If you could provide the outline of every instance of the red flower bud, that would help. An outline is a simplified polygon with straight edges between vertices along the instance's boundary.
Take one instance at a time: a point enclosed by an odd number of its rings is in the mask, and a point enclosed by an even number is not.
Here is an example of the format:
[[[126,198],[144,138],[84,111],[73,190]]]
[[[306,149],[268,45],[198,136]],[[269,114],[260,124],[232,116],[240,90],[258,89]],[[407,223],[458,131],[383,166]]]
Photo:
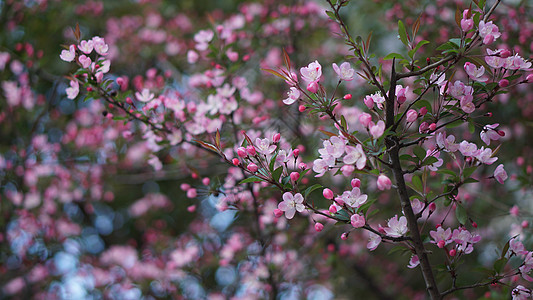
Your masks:
[[[317,232],[321,232],[323,230],[324,226],[323,224],[317,222],[316,224],[315,222],[315,229]]]
[[[352,95],[351,94],[348,94],[344,95],[343,99],[345,100],[349,100],[352,99]]]
[[[235,158],[233,158],[232,161],[233,165],[237,166],[241,164],[240,163],[239,159]]]

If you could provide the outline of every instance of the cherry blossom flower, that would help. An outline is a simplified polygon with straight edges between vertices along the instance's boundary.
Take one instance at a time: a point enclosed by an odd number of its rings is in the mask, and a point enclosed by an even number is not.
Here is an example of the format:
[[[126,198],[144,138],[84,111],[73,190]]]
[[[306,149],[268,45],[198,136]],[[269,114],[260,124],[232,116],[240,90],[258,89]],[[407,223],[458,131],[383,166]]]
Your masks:
[[[425,204],[418,199],[413,199],[411,202],[411,204],[414,214],[417,214],[421,212],[424,208]]]
[[[187,53],[187,61],[189,64],[193,64],[197,62],[199,58],[199,57],[198,53],[193,50],[189,50]]]
[[[70,62],[71,62],[75,59],[76,53],[75,49],[75,45],[70,45],[69,48],[69,50],[62,50],[60,57],[63,61]]]
[[[504,169],[504,165],[502,164],[501,164],[499,165],[498,165],[494,172],[494,178],[501,184],[505,183],[503,182],[509,177]]]
[[[108,45],[105,42],[103,38],[96,36],[92,38],[92,41],[94,46],[94,50],[99,54],[103,56],[107,55],[107,52],[109,49]]]
[[[75,99],[77,96],[79,92],[79,82],[76,80],[71,80],[70,83],[70,87],[65,89],[67,96],[67,98],[70,99]]]
[[[376,105],[379,109],[383,109],[383,105],[385,102],[385,98],[380,94],[382,93],[378,92],[376,93],[371,95],[367,95],[364,99],[364,102],[366,106],[370,109],[372,109],[373,105],[376,104]]]
[[[439,167],[441,167],[443,164],[443,159],[439,158],[440,154],[440,152],[436,152],[432,150],[428,149],[426,152],[426,157],[424,158],[433,157],[437,158],[437,161],[434,163],[430,165],[426,165],[428,166],[426,167],[432,171],[437,171]]]
[[[313,170],[315,173],[319,173],[314,177],[320,177],[324,175],[329,169],[329,168],[334,166],[335,164],[335,158],[331,156],[328,156],[323,158],[317,159],[313,162]]]
[[[436,243],[439,248],[442,248],[452,242],[451,235],[452,237],[452,232],[450,228],[446,229],[446,230],[441,226],[435,231],[430,231],[430,235],[433,239],[432,243]]]
[[[501,57],[500,56],[500,55],[502,51],[501,49],[496,50],[492,50],[487,48],[487,56],[485,56],[485,60],[487,64],[493,68],[497,69],[503,67],[506,63],[507,60]]]
[[[259,138],[256,138],[255,143],[255,148],[257,151],[258,152],[265,155],[268,155],[275,151],[275,149],[278,147],[275,145],[271,145],[269,139],[267,138],[263,139]]]
[[[292,219],[294,216],[296,211],[301,212],[305,209],[305,207],[303,203],[303,196],[299,193],[298,193],[294,195],[289,192],[287,192],[282,195],[283,201],[278,204],[278,209],[285,212],[285,215],[287,219]]]
[[[412,269],[418,266],[420,263],[419,259],[417,255],[412,255],[409,262],[409,265],[406,266],[411,269]]]
[[[376,139],[382,136],[384,132],[385,128],[385,124],[384,121],[381,120],[377,122],[377,124],[370,126],[370,129],[369,129],[371,136],[375,139]]]
[[[86,41],[87,40],[82,40],[77,48],[81,51],[86,54],[90,54],[93,50],[94,46],[94,44],[92,40]]]
[[[357,168],[357,169],[361,170],[365,167],[366,163],[366,156],[362,148],[361,144],[359,144],[355,146],[357,147],[350,146],[346,146],[345,148],[346,154],[343,159],[344,164],[355,164]]]
[[[517,69],[526,70],[532,67],[532,62],[528,62],[521,57],[517,54],[514,55],[507,58],[505,63],[505,67],[511,70],[519,70]]]
[[[499,125],[499,123],[494,123],[496,124],[489,125],[485,125],[480,133],[480,137],[485,144],[490,145],[490,141],[493,140],[498,140],[502,137],[501,136],[496,129]]]
[[[364,226],[366,222],[364,216],[359,214],[355,214],[350,217],[351,225],[355,228],[360,228]]]
[[[388,225],[389,226],[384,228],[386,234],[391,237],[400,237],[404,235],[408,230],[406,217],[402,216],[398,219],[397,215],[390,219],[389,218]]]
[[[468,141],[462,141],[459,145],[459,150],[463,156],[475,156],[478,152],[478,150],[476,144],[467,142]]]
[[[501,35],[497,26],[493,24],[492,20],[491,22],[486,23],[482,19],[479,23],[479,34],[483,39],[483,43],[488,45],[492,43],[495,39],[499,38]]]
[[[473,79],[474,80],[481,82],[485,82],[488,80],[488,76],[484,76],[485,70],[485,69],[482,65],[478,68],[473,64],[469,62],[465,62],[464,68],[469,77]]]
[[[306,81],[308,83],[314,82],[318,82],[319,81],[322,74],[321,65],[315,60],[315,61],[310,63],[307,67],[302,67],[300,70],[301,76],[302,74],[302,79]]]
[[[340,67],[335,63],[331,64],[335,72],[338,76],[340,81],[341,80],[348,81],[354,80],[353,79],[355,72],[356,71],[352,68],[348,62],[345,62],[340,65]]]
[[[459,245],[457,249],[457,251],[461,251],[465,253],[466,254],[470,254],[473,250],[473,245],[481,240],[481,236],[479,235],[470,233],[469,231],[463,228],[458,228],[460,229],[454,229],[454,230],[451,237],[453,241]]]
[[[528,281],[533,282],[533,277],[529,276],[528,274],[532,269],[533,271],[533,252],[528,252],[524,260],[523,264],[519,269],[523,278]]]
[[[524,287],[525,286],[519,285],[513,289],[512,292],[512,300],[524,300],[531,299],[531,298],[533,295],[531,290]]]
[[[358,208],[367,201],[368,196],[366,194],[362,194],[359,188],[355,187],[350,191],[344,191],[342,195],[334,199],[337,201],[341,201],[345,203],[349,206],[353,208]]]
[[[459,145],[455,143],[455,138],[452,134],[446,137],[446,133],[441,132],[436,135],[436,142],[439,147],[443,150],[447,152],[454,152],[458,150],[459,149]]]
[[[287,105],[291,105],[292,104],[298,100],[300,96],[300,92],[297,88],[293,87],[291,87],[289,92],[287,93],[288,97],[288,98],[283,100],[283,103]]]
[[[495,162],[498,158],[493,156],[492,150],[490,148],[486,148],[482,147],[478,150],[478,152],[475,156],[475,158],[479,160],[481,163],[489,165]]]
[[[525,248],[521,241],[516,238],[512,238],[509,242],[509,250],[511,253],[511,255],[517,255],[523,257],[528,253]]]
[[[153,100],[154,98],[154,94],[149,91],[147,88],[143,89],[141,93],[137,92],[136,91],[135,95],[138,101],[144,102],[148,102]]]
[[[369,249],[371,251],[375,250],[378,247],[382,240],[380,236],[374,233],[370,232],[369,233],[369,241],[367,244],[367,249]]]
[[[325,140],[323,143],[323,148],[319,149],[319,153],[320,153],[322,157],[331,156],[335,158],[339,158],[343,155],[345,150],[346,140],[343,139],[337,136],[332,136],[329,140]]]
[[[90,67],[92,62],[90,58],[84,55],[80,55],[78,59],[82,67],[86,69]]]

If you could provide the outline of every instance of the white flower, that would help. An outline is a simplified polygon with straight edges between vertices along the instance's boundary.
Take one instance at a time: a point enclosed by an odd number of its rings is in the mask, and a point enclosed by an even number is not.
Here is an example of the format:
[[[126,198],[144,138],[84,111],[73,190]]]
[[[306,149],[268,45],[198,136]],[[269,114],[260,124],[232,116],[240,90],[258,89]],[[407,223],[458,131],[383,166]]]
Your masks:
[[[135,95],[138,101],[144,102],[148,102],[154,99],[154,94],[149,91],[147,88],[143,89],[141,93],[137,92],[136,91]]]
[[[335,63],[331,64],[334,70],[339,77],[340,80],[350,81],[353,80],[354,75],[355,71],[350,65],[348,62],[345,62],[340,65],[340,67]]]
[[[290,105],[297,101],[299,99],[300,95],[300,91],[294,87],[291,87],[289,92],[287,93],[288,97],[288,98],[283,100],[283,103],[287,104],[285,105]]]
[[[345,149],[347,154],[346,155],[342,161],[346,164],[355,164],[358,170],[359,169],[360,170],[364,168],[366,164],[366,156],[362,148],[361,144],[359,144],[355,146],[357,147],[350,146],[346,146]]]
[[[396,214],[393,218],[389,219],[388,223],[388,227],[384,228],[385,231],[388,236],[395,237],[400,237],[404,235],[408,230],[406,216],[401,216],[398,221],[398,218]]]
[[[289,192],[285,192],[282,197],[284,201],[279,203],[278,205],[278,209],[285,212],[285,215],[287,219],[292,219],[294,216],[296,211],[301,212],[306,208],[303,204],[303,196],[299,193],[292,195],[293,194]]]
[[[305,81],[309,83],[312,82],[318,82],[322,74],[321,67],[321,65],[317,62],[319,61],[315,61],[310,63],[307,67],[302,67],[300,70],[302,77]]]
[[[359,188],[355,187],[350,191],[344,191],[342,195],[341,196],[336,198],[337,201],[337,199],[341,200],[348,205],[353,208],[357,208],[359,207],[367,201],[368,196],[365,194],[361,194],[361,192]]]

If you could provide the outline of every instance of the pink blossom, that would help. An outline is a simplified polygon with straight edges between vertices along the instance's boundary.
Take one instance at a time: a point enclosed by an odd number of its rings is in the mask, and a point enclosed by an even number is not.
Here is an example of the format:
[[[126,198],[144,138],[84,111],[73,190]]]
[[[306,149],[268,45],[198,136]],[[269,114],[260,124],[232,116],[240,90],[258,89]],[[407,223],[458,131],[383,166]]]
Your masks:
[[[352,179],[350,183],[352,187],[353,188],[362,186],[361,185],[361,180],[357,178],[353,178],[355,179]]]
[[[458,150],[459,149],[459,145],[455,144],[455,138],[452,134],[446,137],[446,134],[441,132],[437,134],[436,138],[436,142],[439,147],[443,150],[447,152],[454,152]]]
[[[69,48],[69,50],[62,50],[61,55],[60,53],[60,58],[64,61],[68,62],[72,62],[75,58],[76,54],[75,45],[70,45]]]
[[[278,147],[275,145],[271,145],[269,139],[267,138],[264,139],[256,138],[255,145],[256,150],[260,153],[266,155],[268,155],[275,151],[275,149]]]
[[[476,144],[467,142],[468,141],[462,141],[459,145],[459,150],[463,156],[475,156],[478,152],[478,150]]]
[[[494,123],[496,124],[489,125],[485,125],[480,133],[481,138],[485,144],[490,145],[490,141],[493,140],[498,140],[502,137],[501,136],[496,129],[499,125],[499,123]]]
[[[372,120],[372,116],[370,114],[366,113],[362,113],[359,117],[358,119],[362,126],[367,127],[371,124]]]
[[[314,227],[317,232],[321,232],[324,228],[324,225],[318,222],[316,222]]]
[[[75,99],[77,96],[79,92],[79,84],[77,80],[71,80],[70,83],[70,87],[66,88],[66,92],[68,100],[69,99]]]
[[[364,216],[359,214],[355,214],[350,217],[351,222],[351,225],[355,228],[359,228],[363,227],[366,223]]]
[[[343,194],[335,199],[337,201],[341,200],[349,206],[353,208],[358,208],[367,201],[368,196],[366,194],[362,194],[359,188],[355,187],[350,191],[344,191]]]
[[[398,219],[397,215],[396,214],[393,218],[389,219],[388,223],[388,227],[385,227],[384,230],[387,235],[391,237],[400,237],[404,235],[408,230],[406,217],[402,216]]]
[[[308,83],[313,82],[317,82],[319,81],[322,74],[321,65],[315,60],[315,61],[310,63],[307,67],[302,67],[300,70],[301,76],[302,74],[302,79],[306,81]]]
[[[93,50],[94,46],[94,44],[92,40],[86,41],[87,40],[82,40],[77,48],[81,51],[86,54],[90,54]]]
[[[533,278],[527,274],[532,270],[533,270],[533,252],[528,252],[524,259],[523,265],[519,268],[520,271],[523,278],[528,281],[533,282]]]
[[[376,139],[382,136],[384,132],[385,128],[385,124],[384,121],[380,120],[381,121],[378,121],[376,125],[372,125],[369,130],[371,135],[374,139]]]
[[[413,199],[411,202],[411,204],[414,214],[417,214],[421,212],[424,208],[425,204],[418,199]]]
[[[316,93],[318,91],[319,87],[318,83],[315,81],[313,81],[308,84],[306,89],[310,92],[312,93]]]
[[[370,232],[369,233],[369,241],[367,244],[367,249],[369,249],[371,251],[375,250],[378,247],[382,240],[380,236],[374,233]]]
[[[380,94],[382,93],[378,92],[376,93],[371,95],[367,95],[364,99],[364,102],[366,106],[370,109],[372,109],[373,105],[376,104],[376,105],[379,109],[383,109],[383,105],[385,102],[385,98]]]
[[[407,99],[406,93],[407,94],[409,90],[409,86],[405,87],[405,88],[401,85],[397,85],[396,88],[395,94],[399,105],[403,104]]]
[[[521,57],[517,54],[514,55],[507,58],[505,63],[505,67],[511,70],[526,70],[532,67],[532,62],[528,62]]]
[[[356,71],[352,68],[348,62],[345,62],[340,65],[340,67],[335,63],[331,64],[335,72],[338,76],[340,81],[341,80],[348,81],[354,80],[353,79],[355,72]]]
[[[492,150],[490,148],[486,148],[482,147],[478,150],[478,152],[475,156],[475,158],[479,160],[481,163],[489,165],[495,162],[498,158],[493,156]]]
[[[187,53],[187,61],[189,64],[193,64],[197,62],[199,58],[199,57],[198,53],[193,50],[189,50]]]
[[[479,34],[483,39],[483,43],[488,45],[492,43],[495,39],[499,38],[501,35],[497,26],[493,24],[492,20],[491,22],[486,23],[482,19],[479,23]]]
[[[292,219],[294,216],[296,211],[301,212],[305,209],[303,202],[304,201],[303,196],[299,193],[298,193],[294,195],[289,192],[285,192],[282,197],[284,201],[279,203],[278,205],[278,209],[285,212],[285,215],[287,219]]]
[[[461,25],[461,29],[465,32],[467,32],[473,28],[474,24],[474,23],[473,19],[462,19],[460,23]]]
[[[490,49],[487,48],[487,56],[485,56],[485,60],[487,64],[493,68],[497,69],[503,67],[506,63],[506,59],[500,57],[502,50],[500,49],[494,51]]]
[[[294,182],[295,182],[300,178],[300,174],[297,172],[291,172],[290,175],[291,180]]]
[[[107,52],[109,49],[108,45],[105,43],[104,39],[97,36],[96,36],[92,38],[92,41],[94,46],[94,50],[99,54],[103,56],[107,55]]]
[[[384,174],[380,174],[378,177],[377,182],[377,186],[379,190],[387,190],[391,188],[392,184],[391,180],[385,175]]]
[[[92,62],[90,58],[84,55],[80,55],[78,59],[82,67],[86,69],[90,67]]]
[[[289,92],[287,93],[288,97],[288,98],[283,100],[283,103],[287,105],[291,105],[292,104],[298,100],[300,96],[300,92],[297,88],[293,87],[291,87]]]
[[[525,248],[521,241],[516,238],[512,238],[509,242],[509,250],[511,253],[511,255],[517,255],[522,257],[526,255],[527,255],[528,252]]]
[[[343,162],[346,164],[355,164],[357,168],[357,169],[361,170],[365,167],[366,163],[366,156],[362,148],[361,144],[359,144],[355,146],[357,147],[349,146],[345,146],[346,154],[344,157]]]
[[[147,88],[143,89],[141,93],[137,92],[136,91],[135,95],[138,101],[144,102],[148,102],[153,100],[154,98],[154,94],[149,91]]]
[[[410,259],[409,264],[407,267],[411,269],[412,269],[418,266],[420,263],[419,259],[417,255],[412,255]]]
[[[319,150],[319,154],[320,153],[322,157],[332,156],[334,158],[339,158],[343,155],[345,150],[346,140],[343,139],[337,136],[332,136],[329,140],[323,141],[323,148]]]
[[[432,243],[436,243],[439,248],[442,248],[452,242],[451,238],[452,234],[452,232],[450,228],[446,229],[446,230],[441,226],[442,227],[438,227],[436,231],[430,231],[430,235],[433,239]]]
[[[258,166],[254,163],[250,163],[247,167],[247,168],[250,172],[254,173],[258,171]]]
[[[501,164],[499,165],[498,165],[494,172],[494,178],[501,184],[505,183],[503,182],[509,177],[504,169],[504,165],[502,164]]]
[[[532,295],[532,291],[529,289],[528,289],[521,285],[518,285],[513,289],[511,294],[512,296],[512,300],[526,300],[531,299]]]
[[[469,62],[465,62],[464,68],[469,77],[473,79],[474,80],[481,82],[485,82],[488,80],[488,76],[484,76],[485,70],[483,66],[481,66],[478,68],[473,64]]]

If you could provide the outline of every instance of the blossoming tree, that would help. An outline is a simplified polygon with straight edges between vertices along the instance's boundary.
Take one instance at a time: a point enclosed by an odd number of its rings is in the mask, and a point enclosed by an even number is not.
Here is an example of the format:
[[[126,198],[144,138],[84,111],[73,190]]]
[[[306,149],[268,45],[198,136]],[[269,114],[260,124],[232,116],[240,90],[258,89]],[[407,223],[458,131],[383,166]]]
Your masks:
[[[507,8],[499,1],[476,1],[458,6],[375,3],[376,14],[391,19],[395,33],[390,38],[385,27],[373,34],[352,27],[349,0],[327,0],[322,3],[299,1],[289,5],[272,1],[240,4],[238,13],[217,10],[196,19],[180,12],[164,1],[140,1],[139,10],[125,11],[106,3],[93,1],[80,5],[59,1],[34,4],[5,1],[1,16],[9,20],[5,40],[11,48],[1,49],[3,146],[0,158],[3,218],[1,267],[2,296],[17,298],[23,295],[39,298],[210,298],[332,298],[338,296],[368,295],[382,300],[395,297],[441,299],[447,296],[526,299],[533,297],[531,287],[533,265],[530,224],[532,156],[529,149],[531,129],[525,122],[532,113],[530,44],[532,30],[531,7]],[[108,18],[104,29],[92,36],[88,19],[63,34],[70,40],[56,56],[72,67],[65,86],[45,67],[44,56],[29,42],[21,42],[18,30],[35,11],[51,15],[67,7],[80,17]],[[409,7],[420,7],[415,16]]]

